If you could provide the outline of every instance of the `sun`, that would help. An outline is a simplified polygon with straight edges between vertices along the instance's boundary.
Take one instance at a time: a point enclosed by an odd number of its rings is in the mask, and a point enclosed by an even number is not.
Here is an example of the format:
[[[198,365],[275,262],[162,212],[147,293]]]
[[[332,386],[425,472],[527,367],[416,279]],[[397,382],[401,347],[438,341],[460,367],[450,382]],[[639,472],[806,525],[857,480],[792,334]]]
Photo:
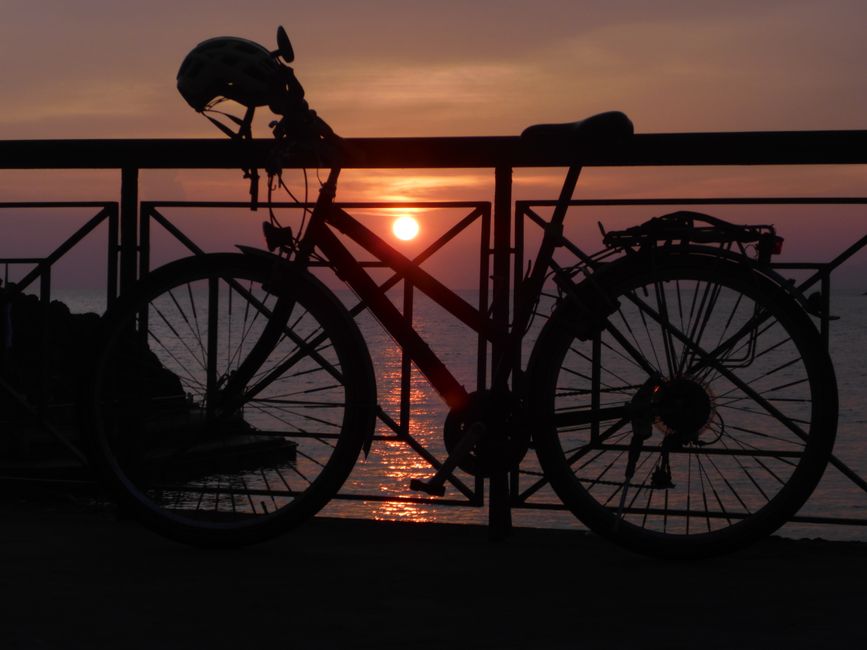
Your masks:
[[[392,225],[393,234],[400,240],[408,241],[414,239],[418,234],[420,229],[418,221],[414,218],[410,216],[401,216],[394,221]]]

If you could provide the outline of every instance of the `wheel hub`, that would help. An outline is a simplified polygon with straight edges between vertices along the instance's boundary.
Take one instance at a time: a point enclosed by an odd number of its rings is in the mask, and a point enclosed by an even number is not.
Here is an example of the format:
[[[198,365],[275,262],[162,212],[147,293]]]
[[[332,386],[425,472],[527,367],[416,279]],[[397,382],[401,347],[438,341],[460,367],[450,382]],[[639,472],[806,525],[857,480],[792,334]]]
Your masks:
[[[710,422],[714,411],[712,401],[707,389],[703,384],[688,378],[677,378],[660,385],[654,399],[654,411],[657,417],[656,424],[667,433],[678,434],[684,442],[697,440],[698,436]]]

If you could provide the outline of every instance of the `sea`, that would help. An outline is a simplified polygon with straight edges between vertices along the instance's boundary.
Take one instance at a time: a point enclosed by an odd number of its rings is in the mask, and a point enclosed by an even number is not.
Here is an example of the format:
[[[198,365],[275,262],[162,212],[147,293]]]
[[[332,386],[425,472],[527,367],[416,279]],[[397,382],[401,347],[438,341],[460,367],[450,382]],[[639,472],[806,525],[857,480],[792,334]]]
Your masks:
[[[844,474],[843,467],[867,481],[867,365],[864,352],[867,347],[867,295],[834,295],[831,300],[832,314],[838,318],[831,323],[830,351],[835,367],[840,403],[838,430],[833,457],[820,484],[799,514],[853,520],[851,524],[787,524],[778,532],[785,537],[867,541],[867,492]],[[378,422],[377,436],[368,455],[360,457],[340,496],[324,509],[323,515],[398,521],[486,524],[489,518],[486,506],[473,505],[465,495],[450,485],[446,494],[447,506],[437,503],[436,497],[419,504],[420,494],[409,490],[410,479],[432,477],[434,468],[413,446],[397,438],[384,422]],[[414,326],[469,391],[476,387],[476,335],[423,295],[417,293],[413,309]],[[373,318],[363,312],[357,320],[371,351],[376,373],[380,405],[392,420],[399,421],[402,351]],[[413,367],[409,388],[411,409],[408,431],[417,445],[440,460],[446,456],[441,434],[448,410],[424,377]],[[515,526],[572,529],[584,528],[571,513],[562,509],[551,489],[542,488],[523,507],[512,510],[512,521]],[[105,295],[94,290],[55,291],[52,298],[64,301],[73,313],[104,311]],[[518,486],[525,487],[538,480],[539,466],[531,449],[521,466]],[[479,298],[476,291],[463,291],[461,296],[474,305]],[[473,476],[457,474],[469,489],[476,489]],[[529,351],[539,327],[529,331],[524,344]],[[351,307],[355,298],[348,292],[336,292]]]

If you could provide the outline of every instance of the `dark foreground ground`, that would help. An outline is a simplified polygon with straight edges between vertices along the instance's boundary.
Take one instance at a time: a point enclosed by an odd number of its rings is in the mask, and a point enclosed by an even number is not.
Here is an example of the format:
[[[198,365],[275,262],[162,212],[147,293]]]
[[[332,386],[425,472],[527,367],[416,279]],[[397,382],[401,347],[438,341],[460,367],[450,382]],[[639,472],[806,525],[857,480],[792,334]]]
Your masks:
[[[202,551],[172,543],[109,514],[55,506],[0,503],[0,648],[203,648],[639,648],[649,650],[683,648],[867,648],[867,544],[772,539],[729,557],[693,563],[670,563],[628,554],[583,533],[521,529],[505,542],[489,543],[484,529],[467,526],[381,523],[351,520],[317,520],[293,534],[267,544],[234,551]]]

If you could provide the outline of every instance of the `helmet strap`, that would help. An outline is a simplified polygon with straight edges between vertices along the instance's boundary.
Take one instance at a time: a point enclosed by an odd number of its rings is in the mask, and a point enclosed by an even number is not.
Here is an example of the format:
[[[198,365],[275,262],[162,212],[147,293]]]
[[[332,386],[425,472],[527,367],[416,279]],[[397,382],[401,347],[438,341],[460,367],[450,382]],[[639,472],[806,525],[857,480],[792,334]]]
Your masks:
[[[233,131],[227,126],[207,113],[203,111],[203,115],[215,126],[227,136],[233,139],[237,139],[241,137],[240,134]],[[217,111],[210,110],[207,112],[217,112],[230,118],[235,117],[228,114]]]
[[[252,138],[252,122],[255,111],[255,106],[249,106],[242,121],[239,125],[239,129],[238,133],[241,138]]]
[[[232,114],[210,108],[206,108],[201,112],[210,122],[226,135],[232,139],[241,139],[252,138],[252,122],[256,107],[250,106],[247,110],[243,119],[237,117]],[[239,126],[237,133],[229,127],[210,115],[209,113],[215,113],[221,115]]]
[[[255,112],[255,106],[248,106],[244,118],[242,119],[228,113],[211,109],[207,109],[202,112],[206,118],[226,135],[234,140],[252,139],[252,123]],[[250,179],[251,210],[256,211],[258,207],[258,197],[259,177],[258,170],[254,168],[243,168],[244,178]],[[217,113],[225,117],[239,126],[237,133],[233,131],[229,127],[207,113]]]

